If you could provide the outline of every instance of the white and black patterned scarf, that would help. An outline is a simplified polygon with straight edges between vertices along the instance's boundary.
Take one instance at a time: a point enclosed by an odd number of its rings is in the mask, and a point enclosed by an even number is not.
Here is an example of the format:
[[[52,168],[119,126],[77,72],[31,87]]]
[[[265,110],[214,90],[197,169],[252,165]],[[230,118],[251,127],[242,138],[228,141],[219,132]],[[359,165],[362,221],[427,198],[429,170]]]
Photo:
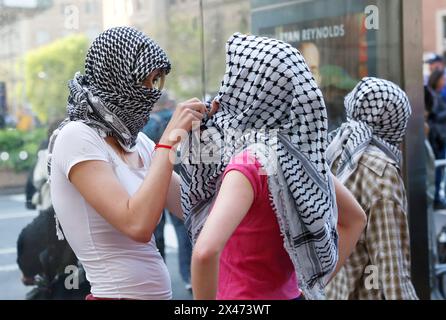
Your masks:
[[[150,89],[143,86],[143,82],[151,72],[157,69],[163,69],[167,74],[170,70],[170,63],[164,51],[151,39],[142,33],[130,27],[116,27],[108,30],[99,35],[92,44],[86,56],[85,69],[85,76],[77,73],[69,83],[69,95],[67,108],[68,118],[64,123],[79,120],[101,132],[102,135],[114,136],[125,150],[130,151],[134,150],[137,136],[148,120],[151,109],[161,96],[161,92],[157,89]]]
[[[143,81],[156,69],[161,69],[169,73],[171,66],[166,54],[154,41],[138,30],[128,27],[118,27],[104,31],[94,41],[88,51],[85,64],[85,76],[77,72],[69,84],[69,94],[67,108],[68,117],[51,136],[49,145],[48,168],[49,175],[51,179],[51,156],[58,133],[69,121],[80,121],[97,130],[101,136],[114,136],[123,148],[129,152],[134,151],[138,134],[149,119],[150,112],[161,95],[161,91],[155,88],[149,89],[143,85]]]
[[[331,167],[338,158],[335,174],[343,184],[357,168],[359,160],[369,145],[374,145],[400,166],[402,158],[399,146],[404,138],[408,121],[411,114],[411,109],[408,97],[400,87],[389,81],[372,77],[368,77],[361,80],[355,88],[345,97],[345,106],[348,120],[339,128],[330,134],[330,144],[327,150],[327,158]]]
[[[182,187],[182,203],[185,216],[185,224],[193,241],[197,240],[218,191],[222,174],[231,158],[246,148],[252,151],[268,173],[268,183],[272,205],[275,210],[286,249],[295,267],[299,285],[308,299],[324,299],[323,289],[328,278],[334,269],[338,259],[336,226],[337,212],[333,183],[325,157],[327,142],[327,114],[322,94],[302,56],[296,49],[281,41],[260,37],[243,35],[236,33],[227,42],[227,67],[217,99],[220,104],[220,109],[211,120],[207,120],[201,129],[205,130],[199,138],[192,134],[188,144],[183,144]],[[204,163],[205,158],[193,159],[199,157],[220,153],[220,161]],[[192,147],[195,138],[199,140],[201,148],[198,152]],[[232,130],[236,130],[235,134],[227,134]]]

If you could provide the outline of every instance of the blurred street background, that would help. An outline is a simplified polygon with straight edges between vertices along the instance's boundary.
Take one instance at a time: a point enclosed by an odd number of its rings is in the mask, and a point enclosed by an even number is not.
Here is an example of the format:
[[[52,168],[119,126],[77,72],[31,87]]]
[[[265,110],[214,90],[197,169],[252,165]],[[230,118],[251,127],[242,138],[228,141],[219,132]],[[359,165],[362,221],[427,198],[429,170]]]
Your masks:
[[[17,258],[17,240],[22,229],[38,215],[33,203],[43,184],[32,180],[40,152],[46,149],[49,128],[65,118],[68,92],[67,83],[79,71],[83,74],[85,55],[92,41],[104,30],[118,26],[132,26],[147,34],[166,50],[173,67],[166,80],[165,90],[144,131],[149,137],[159,137],[177,103],[195,97],[207,101],[218,92],[225,69],[225,42],[235,32],[247,33],[273,37],[287,42],[301,51],[323,93],[328,112],[330,131],[345,120],[344,98],[364,76],[374,76],[390,80],[401,86],[409,96],[413,112],[403,148],[405,157],[404,174],[408,198],[412,261],[412,279],[419,296],[424,299],[431,299],[446,279],[446,227],[442,230],[446,223],[446,195],[444,165],[440,162],[446,158],[446,123],[427,123],[439,105],[446,111],[446,0],[166,0],[0,0],[0,299],[24,299],[31,288],[22,284]],[[190,299],[191,295],[180,276],[178,251],[183,245],[178,243],[174,226],[168,218],[164,230],[167,266],[171,271],[174,299]],[[433,144],[429,124],[441,133],[442,142]],[[425,146],[432,143],[436,155],[430,158]],[[437,165],[437,186],[430,175]]]

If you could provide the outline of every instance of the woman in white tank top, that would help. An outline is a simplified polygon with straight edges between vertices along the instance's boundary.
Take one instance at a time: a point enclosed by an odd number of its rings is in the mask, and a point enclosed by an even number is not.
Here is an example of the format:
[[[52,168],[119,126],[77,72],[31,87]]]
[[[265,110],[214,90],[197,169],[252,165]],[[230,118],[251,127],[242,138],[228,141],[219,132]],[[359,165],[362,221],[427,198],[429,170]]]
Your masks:
[[[203,103],[196,99],[192,99],[178,106],[158,145],[139,133],[147,121],[153,105],[160,97],[165,77],[172,67],[165,53],[151,38],[132,28],[123,27],[106,30],[93,42],[87,54],[84,75],[77,73],[69,84],[68,117],[54,133],[50,141],[49,171],[52,199],[58,220],[69,243],[84,267],[92,288],[92,299],[170,299],[172,295],[169,273],[155,245],[153,233],[164,208],[181,218],[179,177],[173,171],[173,162],[170,157],[172,149],[178,142],[178,130],[190,132],[193,121],[201,121],[207,111]]]

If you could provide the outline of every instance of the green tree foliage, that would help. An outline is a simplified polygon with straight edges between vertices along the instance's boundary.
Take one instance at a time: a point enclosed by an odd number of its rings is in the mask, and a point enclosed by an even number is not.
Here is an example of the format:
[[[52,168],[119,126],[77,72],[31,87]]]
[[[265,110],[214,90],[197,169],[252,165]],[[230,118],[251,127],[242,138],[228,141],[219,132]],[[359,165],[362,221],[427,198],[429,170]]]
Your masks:
[[[71,35],[41,47],[28,52],[25,57],[25,71],[26,95],[34,111],[42,122],[46,122],[53,119],[63,117],[66,111],[66,105],[68,93],[67,83],[74,75],[78,71],[84,72],[84,65],[85,57],[89,44],[88,38],[83,35]]]
[[[206,93],[212,95],[217,93],[220,87],[221,83],[226,67],[226,42],[231,35],[235,32],[246,33],[249,31],[249,22],[247,17],[250,15],[250,9],[249,2],[244,1],[236,6],[237,12],[234,11],[235,7],[230,7],[234,1],[223,1],[219,8],[212,5],[206,6],[204,14],[205,35],[204,39],[205,43],[205,57]],[[225,12],[231,11],[231,21],[226,18]]]
[[[205,2],[204,15],[204,35],[202,32],[200,16],[187,14],[173,14],[168,17],[167,24],[162,26],[158,33],[163,32],[167,33],[165,48],[172,63],[173,69],[167,80],[166,87],[177,99],[182,100],[194,97],[202,98],[203,90],[207,96],[217,94],[225,69],[225,49],[226,41],[232,33],[237,32],[248,33],[250,23],[248,17],[250,13],[249,1],[244,0],[242,5],[234,5],[234,1],[229,1],[218,6]],[[226,12],[235,8],[239,11],[231,15],[232,19],[228,21]],[[202,49],[202,36],[204,43],[204,53]],[[204,66],[204,76],[202,73]]]
[[[0,156],[4,153],[7,154],[7,159],[0,159],[0,170],[5,169],[13,170],[17,172],[22,172],[30,170],[34,165],[37,159],[37,153],[41,144],[47,137],[47,128],[39,128],[25,133],[15,129],[10,129],[0,130]]]

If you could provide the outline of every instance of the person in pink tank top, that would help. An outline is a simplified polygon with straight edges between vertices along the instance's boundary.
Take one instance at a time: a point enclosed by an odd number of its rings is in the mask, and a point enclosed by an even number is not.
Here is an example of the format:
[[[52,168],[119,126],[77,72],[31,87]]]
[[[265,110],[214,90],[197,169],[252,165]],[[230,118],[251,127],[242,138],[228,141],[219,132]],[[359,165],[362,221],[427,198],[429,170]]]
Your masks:
[[[325,286],[339,269],[353,250],[365,225],[365,214],[351,194],[331,175],[325,157],[327,142],[327,115],[322,95],[301,54],[288,44],[274,39],[235,34],[227,42],[227,68],[219,93],[212,103],[219,110],[212,119],[202,123],[199,141],[205,148],[200,148],[199,155],[208,157],[206,162],[183,162],[182,179],[182,205],[185,216],[185,224],[194,243],[192,262],[192,284],[195,299],[272,300],[323,299]],[[208,154],[204,154],[205,150],[214,150]]]
[[[277,220],[269,199],[267,177],[262,170],[262,166],[256,158],[246,151],[234,158],[225,171],[223,179],[228,175],[240,177],[246,185],[242,194],[252,190],[252,204],[248,211],[227,242],[220,256],[218,289],[217,294],[217,299],[228,300],[245,299],[291,300],[302,296],[296,280],[294,267],[283,245],[283,240]]]

